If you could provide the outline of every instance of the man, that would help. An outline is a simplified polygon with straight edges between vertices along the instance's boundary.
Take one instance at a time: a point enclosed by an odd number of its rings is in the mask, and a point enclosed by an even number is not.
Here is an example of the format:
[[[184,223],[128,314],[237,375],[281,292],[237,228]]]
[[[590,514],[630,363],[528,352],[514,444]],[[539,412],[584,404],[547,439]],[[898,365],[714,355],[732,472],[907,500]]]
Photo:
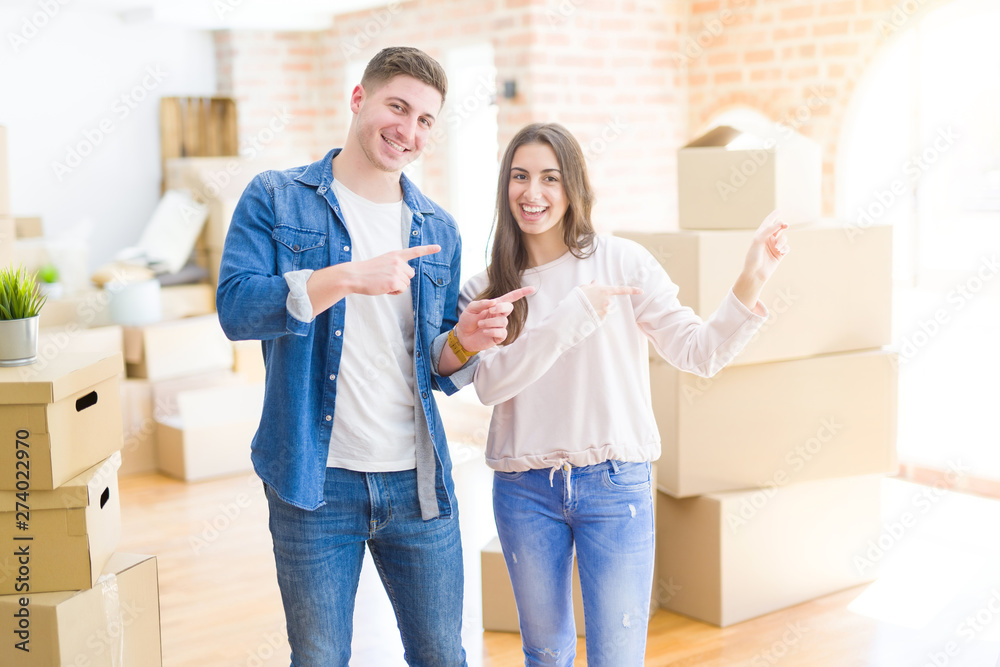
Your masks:
[[[263,417],[252,445],[253,464],[265,486],[278,575],[294,667],[347,666],[350,655],[354,602],[366,543],[395,610],[408,664],[442,667],[466,664],[460,636],[463,582],[462,553],[448,446],[431,389],[452,393],[472,380],[475,353],[503,341],[511,302],[531,291],[519,290],[499,299],[474,302],[457,318],[461,241],[453,218],[426,197],[402,174],[402,168],[420,155],[442,106],[448,83],[439,63],[413,48],[387,48],[374,57],[349,100],[353,117],[345,144],[309,166],[258,175],[242,195],[225,242],[217,299],[220,321],[230,339],[261,339],[267,372]]]

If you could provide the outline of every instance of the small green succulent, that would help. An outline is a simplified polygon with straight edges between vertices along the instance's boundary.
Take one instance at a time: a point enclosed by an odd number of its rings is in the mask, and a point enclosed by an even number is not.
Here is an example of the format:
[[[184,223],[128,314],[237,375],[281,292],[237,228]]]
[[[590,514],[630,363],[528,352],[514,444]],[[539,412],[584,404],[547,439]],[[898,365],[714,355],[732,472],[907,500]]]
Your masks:
[[[0,320],[12,320],[23,319],[37,316],[45,302],[45,297],[38,292],[34,275],[29,275],[21,265],[16,270],[12,266],[0,270]]]

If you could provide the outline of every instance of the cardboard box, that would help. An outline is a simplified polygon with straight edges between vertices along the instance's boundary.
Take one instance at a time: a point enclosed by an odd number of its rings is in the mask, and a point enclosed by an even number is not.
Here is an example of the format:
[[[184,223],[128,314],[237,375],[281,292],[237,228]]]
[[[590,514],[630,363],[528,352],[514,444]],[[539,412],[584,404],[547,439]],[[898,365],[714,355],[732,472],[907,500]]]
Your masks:
[[[165,321],[209,315],[216,311],[216,296],[215,291],[211,285],[204,283],[200,284],[182,285],[164,287],[160,290],[162,314],[162,319]]]
[[[166,160],[164,179],[164,189],[169,190],[186,190],[198,201],[207,203],[214,199],[225,198],[238,198],[243,191],[260,169],[238,156],[221,156],[217,157],[199,157],[173,158]]]
[[[110,294],[104,290],[92,287],[88,287],[62,297],[47,299],[40,314],[40,328],[44,329],[74,327],[91,328],[113,326],[110,316]]]
[[[681,229],[756,229],[773,209],[781,209],[784,220],[790,224],[810,222],[821,216],[821,193],[822,159],[819,145],[807,138],[792,132],[769,139],[754,136],[731,127],[721,126],[713,129],[678,150],[678,187],[679,225]]]
[[[27,594],[85,589],[94,585],[121,539],[121,521],[117,474],[121,459],[118,452],[53,491],[0,491],[0,545],[5,563],[0,580],[0,596],[22,592]]]
[[[124,332],[125,358],[128,377],[156,380],[200,373],[220,369],[231,369],[233,364],[233,348],[222,329],[215,314],[135,327],[125,327]]]
[[[55,592],[29,596],[0,596],[0,631],[5,639],[0,644],[0,664],[21,667],[65,667],[83,665],[90,667],[158,667],[162,666],[161,653],[160,622],[156,559],[152,556],[117,553],[112,556],[96,587],[80,592]],[[29,629],[20,630],[18,614],[29,614]],[[18,643],[26,641],[29,652],[18,649]],[[19,632],[28,633],[24,640]]]
[[[671,595],[660,600],[662,608],[723,627],[873,580],[878,568],[859,568],[854,559],[864,554],[869,542],[879,538],[881,476],[865,476],[796,484],[768,492],[761,490],[714,494],[680,500],[658,493],[657,542],[658,588],[671,590]]]
[[[8,216],[0,215],[0,268],[5,268],[10,266],[15,263],[16,254],[15,251],[15,226],[14,219]]]
[[[239,197],[224,196],[209,201],[209,217],[202,234],[205,248],[222,251],[235,209],[239,201]]]
[[[35,238],[44,236],[43,229],[42,218],[37,216],[31,217],[14,217],[15,224],[16,238]]]
[[[494,538],[481,551],[482,593],[482,609],[483,627],[485,631],[519,633],[518,613],[511,583],[498,536]],[[572,579],[574,618],[578,636],[585,636],[584,611],[577,563],[574,555]]]
[[[219,279],[222,255],[222,249],[209,249],[207,260],[208,258],[208,268],[210,276],[210,281],[214,288],[217,289]]]
[[[746,364],[881,347],[891,343],[892,289],[892,228],[885,225],[871,226],[860,234],[848,235],[849,229],[830,220],[791,228],[785,232],[792,249],[764,287],[760,299],[769,310],[769,320],[731,364]],[[679,287],[678,300],[705,320],[721,305],[740,273],[754,232],[738,230],[646,234],[640,233],[616,233],[646,247]],[[651,357],[660,358],[651,346]]]
[[[27,481],[31,492],[54,489],[112,455],[122,447],[122,426],[118,376],[122,370],[122,357],[118,354],[102,357],[68,348],[51,359],[41,359],[33,365],[0,369],[0,490],[24,490],[17,483]],[[17,452],[29,449],[29,480],[17,466],[19,460]]]
[[[728,368],[708,379],[681,372],[664,362],[651,362],[651,386],[653,407],[661,438],[662,452],[658,464],[658,488],[676,497],[858,475],[895,472],[897,463],[895,450],[898,371],[895,352],[869,351]]]
[[[260,422],[263,407],[264,387],[262,383],[238,384],[180,392],[177,396],[178,411],[176,415],[157,418],[158,466],[161,472],[186,481],[193,481],[250,471],[252,467],[250,457],[251,443]]]
[[[242,375],[252,382],[265,382],[265,368],[262,351],[261,342],[254,340],[234,341],[234,362],[233,371]]]
[[[64,326],[39,329],[38,355],[41,360],[51,359],[66,350],[101,358],[123,354],[123,330],[121,326],[113,325],[90,328],[84,328],[75,324],[69,324]]]
[[[122,449],[123,464],[118,474],[125,475],[153,472],[158,469],[157,419],[176,417],[179,411],[177,396],[184,392],[211,388],[247,384],[247,377],[228,370],[219,370],[200,374],[156,381],[140,379],[127,379],[122,382],[122,412],[124,436],[124,445]]]
[[[9,216],[11,212],[10,187],[10,177],[7,136],[7,130],[5,126],[0,126],[0,216]]]
[[[121,385],[121,396],[124,442],[122,450],[122,464],[119,475],[127,475],[153,472],[157,471],[157,446],[152,383],[146,380],[136,379],[125,379]]]

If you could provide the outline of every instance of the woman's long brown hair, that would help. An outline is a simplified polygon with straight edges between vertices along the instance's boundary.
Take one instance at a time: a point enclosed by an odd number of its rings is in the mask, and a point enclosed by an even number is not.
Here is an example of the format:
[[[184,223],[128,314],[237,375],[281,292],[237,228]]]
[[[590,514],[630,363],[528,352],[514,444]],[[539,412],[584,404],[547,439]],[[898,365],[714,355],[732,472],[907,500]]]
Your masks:
[[[557,158],[562,175],[561,182],[569,205],[561,222],[564,242],[575,257],[582,258],[592,255],[595,233],[591,221],[591,212],[594,198],[587,174],[585,158],[578,142],[566,128],[557,123],[535,123],[522,128],[509,143],[504,154],[499,174],[494,222],[495,227],[490,264],[487,268],[489,284],[477,299],[496,298],[522,286],[522,273],[528,266],[528,256],[522,238],[522,233],[510,208],[508,193],[513,157],[519,147],[528,144],[545,144],[552,148]],[[527,300],[522,298],[512,304],[514,308],[508,319],[508,335],[503,345],[512,343],[522,332],[528,313]]]

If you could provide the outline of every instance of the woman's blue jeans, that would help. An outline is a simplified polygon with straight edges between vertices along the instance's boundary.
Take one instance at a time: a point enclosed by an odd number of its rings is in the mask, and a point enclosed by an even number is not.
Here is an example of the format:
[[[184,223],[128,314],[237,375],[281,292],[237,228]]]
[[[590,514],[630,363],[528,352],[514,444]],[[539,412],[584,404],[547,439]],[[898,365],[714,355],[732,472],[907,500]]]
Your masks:
[[[355,601],[366,543],[394,609],[408,665],[416,667],[460,667],[467,664],[461,638],[464,573],[457,507],[452,518],[422,521],[417,495],[416,472],[364,473],[328,467],[325,482],[325,506],[310,512],[282,502],[270,487],[265,487],[270,513],[269,524],[273,540],[278,580],[286,617],[292,667],[346,667],[350,658]]]
[[[572,666],[575,655],[576,641],[571,592],[572,565],[575,546],[584,606],[587,658],[590,667],[630,667],[643,665],[651,595],[654,557],[654,526],[649,463],[608,462],[574,469],[566,465],[554,472],[547,469],[511,473],[495,472],[493,489],[494,511],[501,543],[516,600],[526,666]]]

